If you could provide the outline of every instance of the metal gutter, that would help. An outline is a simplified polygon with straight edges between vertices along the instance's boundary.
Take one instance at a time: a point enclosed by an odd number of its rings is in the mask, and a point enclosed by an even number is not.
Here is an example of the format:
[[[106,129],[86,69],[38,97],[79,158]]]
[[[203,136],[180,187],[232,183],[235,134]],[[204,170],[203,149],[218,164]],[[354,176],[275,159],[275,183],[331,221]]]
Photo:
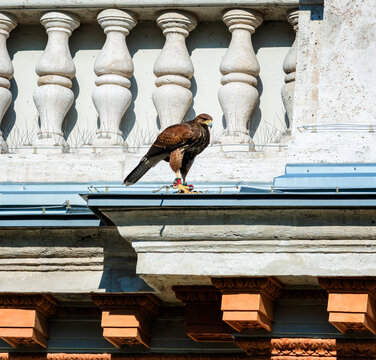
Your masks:
[[[0,185],[0,227],[13,227],[17,226],[26,227],[84,227],[101,226],[101,219],[92,211],[88,208],[86,203],[78,193],[90,192],[89,188],[92,184],[56,184],[52,183],[48,184],[38,183],[28,184],[4,183]]]
[[[101,209],[118,208],[130,209],[151,208],[205,208],[209,209],[220,208],[376,208],[376,192],[356,193],[358,192],[336,193],[323,193],[298,193],[294,194],[288,193],[245,193],[223,194],[148,194],[141,195],[133,194],[94,194],[86,195],[88,202],[88,208],[103,210]]]

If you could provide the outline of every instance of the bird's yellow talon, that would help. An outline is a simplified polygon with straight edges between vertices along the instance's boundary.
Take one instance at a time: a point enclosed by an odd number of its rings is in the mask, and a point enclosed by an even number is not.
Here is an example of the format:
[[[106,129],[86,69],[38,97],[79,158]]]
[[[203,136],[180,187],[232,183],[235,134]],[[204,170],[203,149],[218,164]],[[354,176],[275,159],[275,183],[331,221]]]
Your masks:
[[[190,191],[188,186],[185,186],[181,184],[178,184],[177,189],[178,187],[178,192],[185,193],[191,193],[191,191]]]

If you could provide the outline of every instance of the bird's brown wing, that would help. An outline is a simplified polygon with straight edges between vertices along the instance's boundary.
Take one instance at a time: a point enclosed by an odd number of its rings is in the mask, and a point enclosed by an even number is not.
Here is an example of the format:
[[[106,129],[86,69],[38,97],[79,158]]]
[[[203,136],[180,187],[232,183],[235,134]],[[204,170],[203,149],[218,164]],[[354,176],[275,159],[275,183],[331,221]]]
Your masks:
[[[177,148],[185,145],[189,143],[193,135],[192,129],[190,125],[186,123],[173,125],[167,128],[160,134],[152,145],[149,150],[145,156],[149,158],[160,155],[165,153],[168,154]]]
[[[173,125],[167,128],[159,135],[146,154],[139,163],[126,178],[124,182],[127,186],[135,183],[152,167],[162,160],[168,157],[172,151],[179,147],[190,143],[193,135],[193,132],[190,124],[185,123]]]

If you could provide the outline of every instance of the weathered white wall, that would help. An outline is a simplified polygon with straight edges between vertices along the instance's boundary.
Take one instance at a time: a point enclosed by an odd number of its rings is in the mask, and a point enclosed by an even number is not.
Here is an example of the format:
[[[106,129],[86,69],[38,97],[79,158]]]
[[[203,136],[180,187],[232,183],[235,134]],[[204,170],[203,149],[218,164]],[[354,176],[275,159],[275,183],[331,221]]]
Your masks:
[[[292,28],[287,22],[266,22],[258,28],[253,38],[254,47],[261,67],[258,89],[260,93],[260,102],[253,115],[251,128],[256,143],[267,143],[276,141],[285,129],[285,112],[280,96],[280,90],[283,85],[284,74],[282,68],[283,61],[293,41],[294,34]],[[12,84],[13,101],[3,120],[1,128],[13,153],[24,143],[29,143],[37,128],[38,115],[32,99],[32,93],[36,86],[37,77],[35,73],[35,65],[45,48],[47,37],[42,26],[36,25],[19,25],[12,33],[8,41],[8,49],[14,65],[15,72]],[[152,93],[155,88],[154,82],[153,65],[164,44],[164,37],[154,21],[141,21],[131,32],[127,39],[129,49],[133,58],[135,69],[131,88],[133,100],[122,121],[121,128],[128,137],[128,144],[138,146],[151,141],[158,131],[158,123],[156,113],[151,97]],[[186,119],[190,119],[203,111],[212,115],[214,119],[213,139],[223,130],[222,112],[217,97],[220,80],[219,64],[227,49],[230,39],[230,34],[224,22],[201,22],[187,39],[186,43],[194,65],[195,73],[192,83],[193,102],[187,113]],[[77,71],[72,87],[75,97],[75,101],[66,118],[64,125],[67,140],[73,150],[91,140],[97,127],[97,115],[91,99],[95,77],[93,69],[94,62],[105,40],[103,32],[99,25],[90,25],[84,24],[75,31],[70,39],[70,48]]]

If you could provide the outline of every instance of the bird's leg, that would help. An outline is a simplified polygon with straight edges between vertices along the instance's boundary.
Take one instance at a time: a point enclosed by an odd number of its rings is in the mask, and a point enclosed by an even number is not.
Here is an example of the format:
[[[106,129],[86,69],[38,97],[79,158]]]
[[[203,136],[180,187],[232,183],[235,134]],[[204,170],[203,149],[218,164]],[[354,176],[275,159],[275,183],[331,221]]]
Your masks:
[[[176,171],[175,173],[176,177],[173,183],[173,188],[177,188],[179,193],[190,193],[190,191],[189,186],[183,185],[181,180],[179,171]]]
[[[183,184],[182,184],[185,188],[191,192],[194,190],[194,185],[190,184],[187,184],[186,180],[183,178]]]

